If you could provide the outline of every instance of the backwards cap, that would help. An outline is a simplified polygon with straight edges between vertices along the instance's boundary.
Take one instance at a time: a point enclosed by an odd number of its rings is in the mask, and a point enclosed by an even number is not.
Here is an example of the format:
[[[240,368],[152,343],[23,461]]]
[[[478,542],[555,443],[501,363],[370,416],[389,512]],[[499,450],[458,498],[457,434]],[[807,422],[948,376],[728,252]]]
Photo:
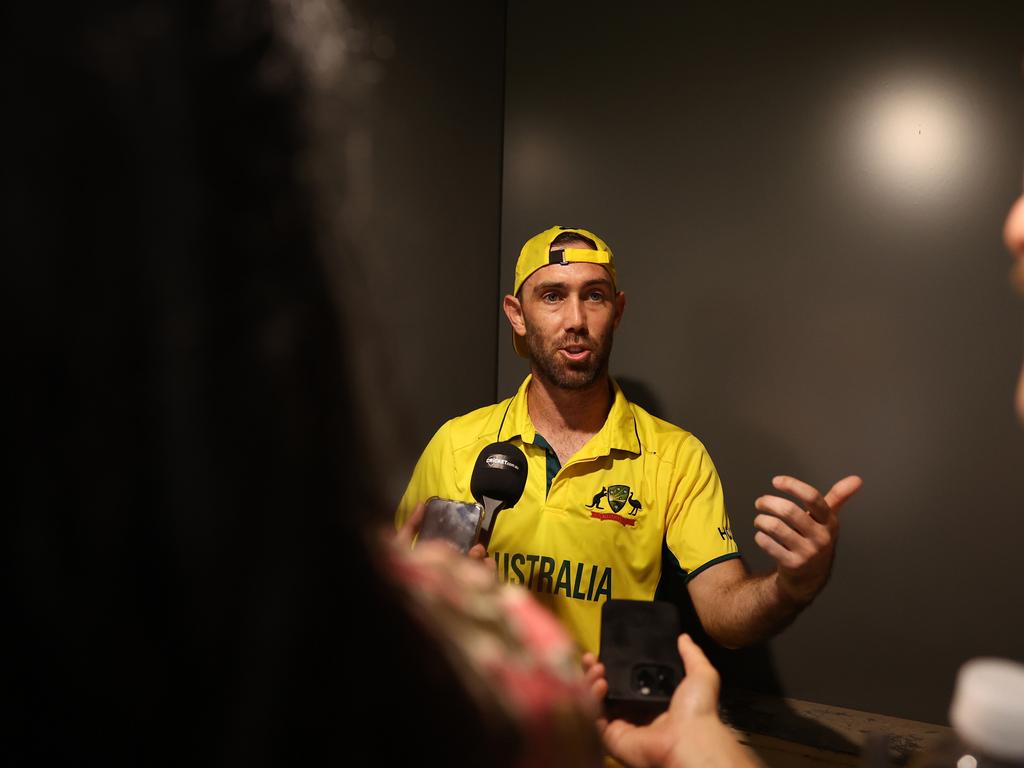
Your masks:
[[[555,226],[529,239],[522,248],[516,266],[513,294],[518,294],[520,287],[531,274],[541,268],[550,264],[565,264],[573,262],[583,262],[600,264],[608,271],[614,288],[616,283],[616,277],[613,253],[606,243],[595,234],[585,229],[569,227]],[[595,242],[598,250],[569,248],[550,251],[551,242],[561,234],[576,234]]]
[[[522,248],[516,264],[513,294],[518,295],[520,288],[529,276],[541,268],[553,264],[566,264],[576,262],[594,263],[603,266],[610,275],[613,290],[617,290],[617,281],[613,253],[607,244],[595,234],[585,229],[571,227],[555,226],[544,231],[529,239]],[[595,242],[597,250],[573,248],[551,250],[551,242],[561,234],[575,234]],[[520,339],[513,331],[513,339],[515,350],[520,357],[528,357],[527,350],[521,344]]]

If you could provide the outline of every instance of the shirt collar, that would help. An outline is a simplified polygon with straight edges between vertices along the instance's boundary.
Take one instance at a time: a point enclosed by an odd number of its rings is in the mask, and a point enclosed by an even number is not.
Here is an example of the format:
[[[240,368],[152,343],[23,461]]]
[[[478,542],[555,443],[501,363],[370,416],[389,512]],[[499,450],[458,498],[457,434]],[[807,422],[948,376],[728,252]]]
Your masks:
[[[587,459],[610,455],[612,450],[620,450],[639,455],[641,450],[636,423],[629,403],[618,384],[612,379],[614,394],[612,406],[604,424],[597,434],[577,453],[574,459]],[[498,440],[509,440],[518,436],[525,443],[534,443],[537,433],[528,412],[527,395],[532,376],[528,374],[509,404],[499,431]]]

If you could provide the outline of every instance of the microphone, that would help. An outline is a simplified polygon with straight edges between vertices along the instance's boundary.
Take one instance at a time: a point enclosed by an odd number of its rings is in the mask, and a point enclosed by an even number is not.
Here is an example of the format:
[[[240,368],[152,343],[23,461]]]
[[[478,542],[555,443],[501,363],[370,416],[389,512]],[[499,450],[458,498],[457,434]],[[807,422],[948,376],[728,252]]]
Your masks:
[[[525,487],[527,476],[527,460],[522,451],[513,444],[506,442],[495,442],[484,448],[479,455],[473,469],[470,488],[474,499],[484,507],[484,514],[479,536],[479,540],[487,548],[498,512],[517,503],[521,497]]]

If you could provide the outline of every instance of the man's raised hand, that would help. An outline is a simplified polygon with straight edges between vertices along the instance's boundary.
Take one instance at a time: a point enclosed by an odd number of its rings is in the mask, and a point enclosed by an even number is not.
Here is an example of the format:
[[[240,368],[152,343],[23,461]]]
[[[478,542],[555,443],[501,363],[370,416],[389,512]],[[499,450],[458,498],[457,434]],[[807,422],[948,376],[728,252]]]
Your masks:
[[[753,505],[760,513],[754,519],[755,543],[777,562],[778,570],[778,585],[785,598],[798,606],[807,605],[820,592],[829,578],[839,530],[839,509],[861,488],[863,480],[852,474],[837,482],[824,497],[811,485],[790,476],[775,476],[772,481],[774,488],[794,498],[771,495],[760,496]]]

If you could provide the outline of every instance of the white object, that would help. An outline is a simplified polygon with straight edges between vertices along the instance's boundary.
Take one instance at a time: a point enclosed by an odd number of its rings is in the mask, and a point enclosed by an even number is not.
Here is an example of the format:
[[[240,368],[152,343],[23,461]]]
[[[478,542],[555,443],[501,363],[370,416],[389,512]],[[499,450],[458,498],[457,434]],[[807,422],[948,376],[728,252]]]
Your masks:
[[[997,658],[977,658],[964,663],[959,670],[950,711],[950,722],[960,738],[969,745],[999,760],[1024,762],[1024,664]]]

